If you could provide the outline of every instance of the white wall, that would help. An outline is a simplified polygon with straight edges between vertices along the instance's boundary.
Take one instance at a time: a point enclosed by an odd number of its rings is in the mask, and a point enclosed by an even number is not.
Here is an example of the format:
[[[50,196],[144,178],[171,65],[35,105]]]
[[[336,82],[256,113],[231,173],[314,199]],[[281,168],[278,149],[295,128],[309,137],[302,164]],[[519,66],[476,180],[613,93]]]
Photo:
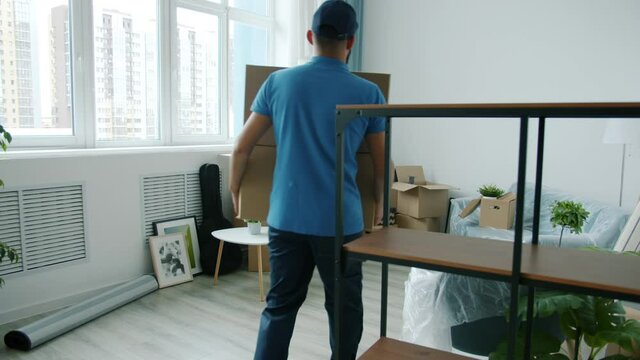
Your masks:
[[[141,176],[173,173],[196,172],[203,163],[218,163],[217,153],[230,151],[228,146],[174,149],[150,149],[134,151],[117,151],[109,153],[102,150],[59,151],[56,157],[22,156],[17,153],[2,156],[9,159],[0,160],[0,174],[6,185],[6,189],[45,186],[75,182],[84,182],[85,194],[88,259],[69,265],[63,265],[32,272],[5,276],[6,285],[0,290],[0,324],[22,317],[39,313],[75,302],[99,290],[152,272],[149,253],[144,241],[142,213]]]
[[[392,73],[390,103],[446,103],[640,101],[640,40],[640,2],[633,0],[608,1],[600,0],[545,0],[535,1],[513,0],[406,0],[391,3],[385,0],[366,0],[363,26],[363,70]],[[394,121],[392,152],[396,164],[423,164],[428,179],[458,186],[465,193],[474,192],[481,184],[492,182],[507,188],[515,180],[517,157],[517,124],[511,119],[456,120],[405,120]],[[604,145],[602,139],[605,122],[549,119],[547,123],[547,134],[544,184],[617,205],[620,188],[622,145]],[[628,146],[623,207],[631,209],[640,194],[640,184],[637,180],[640,151]],[[533,180],[533,168],[529,168],[529,177]]]

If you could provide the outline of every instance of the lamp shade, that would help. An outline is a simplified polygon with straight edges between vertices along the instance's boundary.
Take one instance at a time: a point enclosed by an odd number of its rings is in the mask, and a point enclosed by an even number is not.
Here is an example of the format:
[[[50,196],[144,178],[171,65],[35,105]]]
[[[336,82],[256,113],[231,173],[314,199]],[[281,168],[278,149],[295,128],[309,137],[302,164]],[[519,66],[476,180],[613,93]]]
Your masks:
[[[603,143],[608,144],[635,144],[640,143],[640,120],[636,119],[609,119],[607,122],[603,138]]]

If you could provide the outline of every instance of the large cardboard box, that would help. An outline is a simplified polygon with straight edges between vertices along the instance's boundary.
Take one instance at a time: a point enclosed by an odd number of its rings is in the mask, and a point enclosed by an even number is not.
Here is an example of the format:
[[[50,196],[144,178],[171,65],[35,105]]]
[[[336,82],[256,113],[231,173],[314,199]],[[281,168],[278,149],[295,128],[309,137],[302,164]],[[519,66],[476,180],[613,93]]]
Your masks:
[[[440,218],[424,218],[420,219],[414,218],[410,216],[402,214],[396,214],[395,218],[397,227],[400,228],[423,230],[433,232],[441,232]]]
[[[449,191],[452,187],[448,185],[430,183],[425,180],[424,172],[422,166],[396,166],[396,173],[398,177],[398,181],[393,184],[392,188],[398,191],[397,206],[397,212],[400,214],[408,215],[414,218],[432,218],[445,216],[448,209],[449,195]]]
[[[246,70],[245,97],[244,119],[247,120],[251,112],[250,107],[262,84],[272,72],[282,69],[282,67],[247,65]],[[390,79],[390,75],[386,74],[357,72],[353,73],[376,84],[380,89],[385,97],[388,98]],[[275,146],[275,140],[273,130],[269,129],[259,140],[256,144],[260,145]],[[366,143],[363,143],[357,152],[367,152]]]
[[[276,147],[256,145],[250,157],[243,176],[240,189],[238,218],[261,220],[265,225],[269,207],[269,199],[272,186],[273,171],[275,163]],[[356,157],[358,166],[358,171],[356,179],[361,196],[365,228],[366,231],[370,231],[374,228],[375,206],[375,201],[373,183],[373,164],[370,153],[358,153]]]
[[[461,212],[459,215],[462,219],[471,214],[479,205],[480,207],[479,225],[483,227],[490,227],[500,229],[510,229],[513,225],[515,216],[516,200],[516,194],[510,192],[498,198],[489,198],[485,197],[472,200]]]

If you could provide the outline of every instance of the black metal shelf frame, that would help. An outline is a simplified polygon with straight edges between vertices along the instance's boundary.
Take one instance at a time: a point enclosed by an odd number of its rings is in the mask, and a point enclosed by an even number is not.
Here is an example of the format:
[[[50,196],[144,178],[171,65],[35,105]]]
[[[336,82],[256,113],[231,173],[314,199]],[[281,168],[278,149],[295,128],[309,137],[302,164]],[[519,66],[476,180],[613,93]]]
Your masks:
[[[334,250],[335,259],[334,268],[335,272],[334,326],[336,357],[339,360],[343,358],[341,346],[342,298],[342,281],[343,265],[348,255],[342,248],[344,239],[343,228],[344,132],[349,122],[358,117],[385,117],[385,174],[389,174],[390,166],[391,132],[391,118],[515,118],[520,120],[517,180],[517,189],[515,229],[512,263],[512,274],[505,278],[496,277],[495,279],[509,282],[511,287],[510,314],[509,331],[508,358],[513,359],[518,328],[518,311],[519,286],[523,284],[529,286],[527,320],[531,320],[535,288],[548,285],[547,283],[521,279],[521,270],[523,231],[524,189],[525,185],[529,118],[538,118],[537,152],[534,197],[534,218],[532,236],[532,245],[538,245],[545,131],[546,120],[550,118],[640,118],[640,103],[570,103],[566,104],[455,104],[433,105],[398,105],[382,106],[360,105],[338,106],[336,113],[336,225],[336,236]],[[488,276],[471,270],[454,270],[429,266],[419,262],[403,261],[390,261],[382,256],[364,256],[359,253],[357,257],[375,260],[382,262],[381,287],[381,313],[380,336],[386,336],[388,272],[388,264],[393,263],[456,273],[483,278]],[[390,183],[389,176],[385,176],[384,185],[384,207],[383,226],[388,227],[389,209],[389,193]],[[529,358],[531,342],[531,321],[527,321],[525,352],[525,358]],[[596,291],[601,295],[613,297],[619,295],[615,292],[603,291]],[[561,287],[566,290],[581,291],[581,287]],[[627,300],[640,301],[640,299],[625,297]]]

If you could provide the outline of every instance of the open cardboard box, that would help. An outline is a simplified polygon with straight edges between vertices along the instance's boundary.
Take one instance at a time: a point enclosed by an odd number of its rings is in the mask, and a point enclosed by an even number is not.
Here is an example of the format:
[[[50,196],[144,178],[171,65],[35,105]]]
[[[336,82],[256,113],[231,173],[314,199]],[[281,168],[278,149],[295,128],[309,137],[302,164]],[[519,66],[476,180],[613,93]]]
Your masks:
[[[509,229],[513,227],[516,204],[516,193],[509,192],[498,198],[489,198],[485,197],[472,200],[462,211],[459,215],[462,219],[471,214],[480,205],[480,218],[479,225],[483,227],[490,227],[500,229]]]
[[[417,219],[426,218],[438,218],[446,215],[448,210],[449,194],[449,190],[454,188],[448,185],[431,183],[426,181],[422,166],[396,166],[396,173],[399,180],[392,185],[392,189],[397,190],[397,213],[407,215]]]

